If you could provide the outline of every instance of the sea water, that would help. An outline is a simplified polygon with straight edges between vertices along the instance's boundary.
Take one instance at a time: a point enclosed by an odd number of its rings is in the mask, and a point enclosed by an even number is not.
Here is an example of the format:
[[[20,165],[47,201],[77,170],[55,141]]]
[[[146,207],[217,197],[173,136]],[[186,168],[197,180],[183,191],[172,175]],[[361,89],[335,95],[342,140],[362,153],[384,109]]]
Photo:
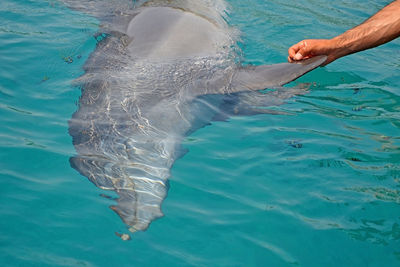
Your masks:
[[[227,121],[214,122],[187,137],[183,145],[189,152],[173,165],[168,195],[162,207],[165,216],[153,222],[147,231],[135,233],[130,241],[123,242],[114,232],[126,232],[126,227],[117,215],[108,208],[115,200],[100,195],[110,193],[97,188],[69,166],[69,159],[75,152],[68,130],[68,121],[77,107],[80,91],[72,82],[83,73],[83,64],[95,47],[98,21],[84,14],[67,9],[55,0],[2,0],[0,6],[0,266],[400,266],[400,40],[341,59],[325,67],[315,70],[289,85],[310,87],[307,94],[291,98],[283,105],[270,108],[283,115],[268,114],[253,116],[232,117]],[[229,0],[228,22],[241,31],[241,61],[245,64],[270,64],[286,61],[288,47],[304,38],[330,38],[362,22],[391,1],[295,1]]]

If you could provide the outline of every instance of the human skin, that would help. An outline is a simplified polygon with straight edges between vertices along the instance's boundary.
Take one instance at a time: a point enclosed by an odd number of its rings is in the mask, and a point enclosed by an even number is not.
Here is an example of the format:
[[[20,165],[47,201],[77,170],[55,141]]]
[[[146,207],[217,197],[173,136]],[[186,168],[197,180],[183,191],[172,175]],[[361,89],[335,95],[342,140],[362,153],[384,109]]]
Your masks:
[[[326,55],[327,59],[323,65],[326,65],[339,58],[347,55],[375,47],[388,42],[400,36],[400,0],[396,0],[391,3],[361,24],[347,31],[342,34],[331,39],[306,39],[290,47],[288,51],[288,61],[293,62],[320,55]]]

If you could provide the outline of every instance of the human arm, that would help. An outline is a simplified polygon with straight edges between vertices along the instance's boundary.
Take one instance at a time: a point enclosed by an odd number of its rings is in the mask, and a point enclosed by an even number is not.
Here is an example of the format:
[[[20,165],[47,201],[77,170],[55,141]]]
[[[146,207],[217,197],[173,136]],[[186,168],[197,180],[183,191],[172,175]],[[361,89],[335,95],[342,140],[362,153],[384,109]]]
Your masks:
[[[400,36],[400,0],[396,0],[391,3],[361,24],[332,39],[310,39],[304,40],[290,47],[288,51],[288,61],[293,62],[319,55],[325,55],[328,57],[324,64],[324,65],[328,64],[337,59],[344,56],[361,51],[375,47],[388,42]]]

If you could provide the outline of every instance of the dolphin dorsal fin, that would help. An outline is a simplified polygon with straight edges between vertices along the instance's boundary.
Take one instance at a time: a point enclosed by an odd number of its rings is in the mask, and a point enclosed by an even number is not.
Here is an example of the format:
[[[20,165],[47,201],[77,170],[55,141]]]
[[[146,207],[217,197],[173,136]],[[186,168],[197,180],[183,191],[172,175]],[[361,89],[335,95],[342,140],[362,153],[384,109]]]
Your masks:
[[[231,93],[247,91],[261,90],[284,85],[294,80],[308,72],[316,68],[325,62],[327,58],[326,56],[317,56],[312,58],[301,61],[297,63],[283,63],[270,65],[252,66],[241,67],[236,72],[232,79],[231,87],[229,91]]]

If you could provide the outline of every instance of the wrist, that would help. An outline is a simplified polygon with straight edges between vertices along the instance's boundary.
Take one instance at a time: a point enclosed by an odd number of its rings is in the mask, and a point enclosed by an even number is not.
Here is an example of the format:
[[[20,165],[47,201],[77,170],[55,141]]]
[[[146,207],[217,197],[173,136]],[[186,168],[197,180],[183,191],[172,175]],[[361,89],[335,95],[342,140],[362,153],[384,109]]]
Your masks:
[[[328,40],[328,47],[330,47],[330,54],[333,59],[334,57],[334,60],[352,53],[350,47],[345,38],[344,38],[340,35],[338,36]]]

